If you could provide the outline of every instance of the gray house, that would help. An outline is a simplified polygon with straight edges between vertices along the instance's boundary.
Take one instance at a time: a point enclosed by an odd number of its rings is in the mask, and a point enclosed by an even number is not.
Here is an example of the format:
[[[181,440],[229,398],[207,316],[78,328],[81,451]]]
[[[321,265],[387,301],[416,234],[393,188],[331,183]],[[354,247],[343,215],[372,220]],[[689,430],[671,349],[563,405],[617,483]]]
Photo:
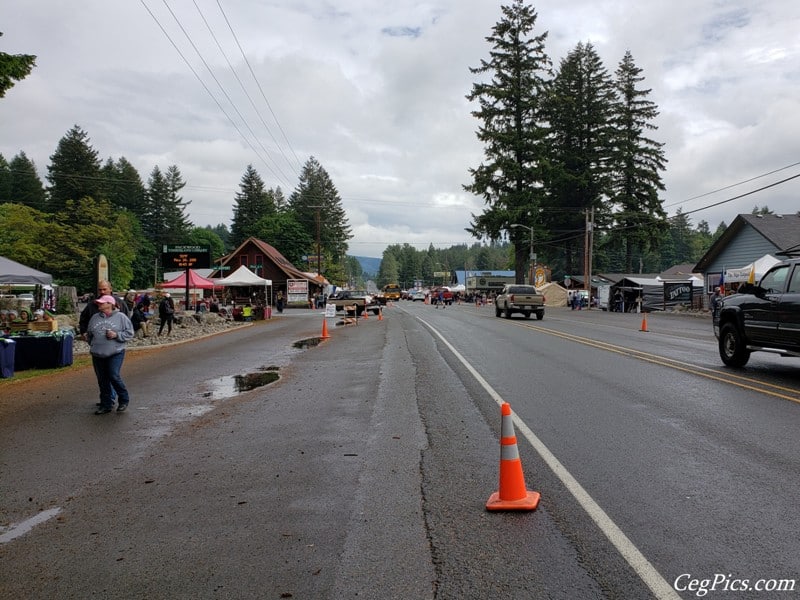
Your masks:
[[[772,214],[763,215],[745,214],[738,215],[721,236],[695,266],[693,270],[704,275],[706,292],[710,294],[719,284],[722,273],[728,269],[741,268],[758,260],[768,254],[779,258],[786,258],[780,254],[800,245],[800,212],[793,214],[776,215]]]

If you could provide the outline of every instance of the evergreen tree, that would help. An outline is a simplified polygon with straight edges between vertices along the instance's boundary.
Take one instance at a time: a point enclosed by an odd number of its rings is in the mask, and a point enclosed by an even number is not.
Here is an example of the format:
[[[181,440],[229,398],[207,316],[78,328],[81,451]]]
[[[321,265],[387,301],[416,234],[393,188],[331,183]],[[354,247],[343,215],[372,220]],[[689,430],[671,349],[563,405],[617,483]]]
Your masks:
[[[36,56],[20,54],[12,55],[0,51],[0,98],[4,97],[6,92],[18,82],[28,76],[35,65]],[[4,33],[0,32],[0,38]]]
[[[377,280],[378,287],[382,287],[390,283],[395,283],[399,281],[399,265],[393,253],[384,251],[379,270]]]
[[[515,244],[515,262],[516,280],[521,283],[527,268],[529,242],[528,231],[522,228],[509,228],[510,223],[519,223],[535,229],[539,228],[537,217],[543,198],[543,162],[545,151],[546,124],[542,114],[542,104],[551,74],[551,62],[543,47],[548,33],[532,36],[537,18],[536,11],[521,0],[514,0],[510,6],[502,6],[503,19],[496,24],[487,40],[492,46],[489,60],[482,60],[479,67],[469,69],[473,74],[486,75],[485,80],[475,84],[466,99],[478,102],[479,108],[471,114],[483,122],[476,135],[484,145],[484,162],[478,167],[469,170],[473,182],[463,188],[483,198],[488,206],[481,215],[475,216],[467,230],[474,236],[498,240],[506,231]]]
[[[146,190],[140,175],[136,169],[124,156],[115,162],[109,158],[100,170],[103,179],[104,195],[114,207],[132,212],[137,218],[141,218],[145,210],[145,200]]]
[[[290,197],[289,206],[297,221],[315,242],[308,249],[307,254],[316,256],[318,243],[320,253],[328,255],[333,263],[339,263],[345,255],[348,247],[347,241],[352,237],[351,230],[337,190],[325,169],[312,157],[305,163],[300,176],[298,185]]]
[[[40,211],[45,211],[47,207],[46,194],[43,184],[38,174],[34,163],[23,152],[19,152],[12,160],[9,166],[11,178],[10,195],[10,201],[26,205]]]
[[[611,234],[611,244],[625,250],[625,272],[631,272],[633,255],[658,249],[658,242],[667,228],[666,215],[658,195],[664,188],[660,173],[665,167],[663,144],[646,137],[645,131],[657,129],[652,122],[658,115],[657,106],[646,98],[651,90],[638,89],[637,85],[645,79],[641,75],[642,70],[635,65],[631,53],[627,51],[616,72],[615,84],[617,95],[613,120],[614,128],[613,135],[615,142],[611,160],[612,170],[610,185],[611,200],[617,211],[614,217],[616,225]]]
[[[171,242],[171,231],[167,224],[167,205],[169,201],[169,189],[167,181],[159,167],[155,166],[151,172],[146,189],[145,208],[141,217],[143,231],[148,240],[158,247]]]
[[[12,202],[11,192],[12,182],[12,177],[10,165],[0,152],[0,204],[8,202]]]
[[[191,203],[191,201],[185,201],[179,192],[185,187],[186,183],[183,179],[179,169],[175,164],[168,168],[166,175],[166,181],[169,201],[167,205],[167,210],[166,215],[168,227],[173,240],[179,242],[186,239],[189,235],[193,227],[186,213],[186,209]]]
[[[603,203],[609,192],[610,161],[613,148],[613,141],[611,129],[615,95],[611,79],[592,45],[579,43],[560,64],[547,105],[547,112],[551,128],[549,140],[550,162],[547,185],[549,193],[543,217],[555,243],[562,247],[563,267],[566,273],[575,273],[581,268],[586,212],[594,207],[596,223],[607,221],[608,209]]]
[[[275,214],[276,209],[271,197],[266,191],[264,182],[252,165],[248,165],[240,183],[240,191],[236,194],[230,235],[232,246],[237,247],[248,238],[255,235],[256,225],[262,217]]]
[[[78,200],[85,197],[90,197],[99,200],[104,198],[102,193],[103,181],[100,175],[100,162],[97,151],[93,149],[85,132],[76,125],[59,141],[56,151],[50,158],[47,179],[50,183],[48,208],[50,212],[60,212],[64,210],[68,200]]]

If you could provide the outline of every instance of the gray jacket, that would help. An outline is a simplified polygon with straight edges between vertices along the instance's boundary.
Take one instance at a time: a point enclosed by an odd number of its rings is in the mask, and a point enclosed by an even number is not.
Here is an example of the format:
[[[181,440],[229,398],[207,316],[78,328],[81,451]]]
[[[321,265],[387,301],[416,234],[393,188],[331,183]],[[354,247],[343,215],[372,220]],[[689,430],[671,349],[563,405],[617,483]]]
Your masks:
[[[92,355],[100,357],[108,357],[123,351],[125,347],[125,343],[134,338],[134,330],[131,320],[119,310],[113,310],[111,314],[107,316],[99,311],[93,315],[89,321],[87,331],[87,340],[90,346],[90,351]],[[117,338],[107,339],[105,331],[112,328],[117,334]]]

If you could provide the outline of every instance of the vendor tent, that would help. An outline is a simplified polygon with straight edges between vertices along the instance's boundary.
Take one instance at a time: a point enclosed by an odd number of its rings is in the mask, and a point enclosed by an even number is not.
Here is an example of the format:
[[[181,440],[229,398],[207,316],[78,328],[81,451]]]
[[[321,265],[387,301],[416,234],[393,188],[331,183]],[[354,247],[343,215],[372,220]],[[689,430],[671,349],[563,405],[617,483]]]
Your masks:
[[[226,277],[222,278],[218,280],[219,285],[229,287],[264,286],[264,292],[267,303],[271,305],[272,301],[271,294],[268,294],[267,287],[272,287],[272,280],[259,277],[244,265],[241,265],[238,269]]]
[[[221,285],[220,283],[213,280],[207,279],[201,276],[191,269],[189,271],[189,276],[188,287],[191,289],[212,289]],[[171,281],[168,281],[160,284],[160,287],[165,288],[186,288],[187,284],[186,273],[183,273]]]
[[[4,257],[0,257],[0,285],[39,285],[48,286],[52,284],[53,279],[51,275],[31,268],[11,260]]]
[[[567,306],[568,300],[568,292],[564,287],[557,283],[553,282],[549,282],[542,286],[537,288],[538,292],[545,296],[546,306],[555,307],[562,307]]]
[[[238,269],[226,277],[217,280],[217,285],[226,286],[235,286],[239,287],[246,286],[272,286],[272,280],[261,278],[244,265],[241,265]]]
[[[768,253],[752,263],[741,268],[729,269],[725,271],[724,279],[725,283],[747,282],[752,273],[756,282],[774,265],[780,261]]]

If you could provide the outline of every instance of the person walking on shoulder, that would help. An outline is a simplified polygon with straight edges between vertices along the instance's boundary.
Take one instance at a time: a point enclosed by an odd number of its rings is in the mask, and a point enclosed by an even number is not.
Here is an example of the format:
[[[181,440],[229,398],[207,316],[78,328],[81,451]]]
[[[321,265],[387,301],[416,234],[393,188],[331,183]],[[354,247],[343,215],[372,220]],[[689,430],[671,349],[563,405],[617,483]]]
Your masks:
[[[174,317],[175,307],[174,302],[169,293],[166,293],[159,305],[159,312],[160,324],[158,333],[159,337],[163,331],[166,325],[168,330],[167,336],[171,335]]]
[[[129,394],[120,373],[125,354],[125,344],[135,336],[131,320],[123,313],[115,308],[116,304],[114,297],[110,295],[103,295],[94,301],[100,310],[91,317],[88,325],[86,335],[100,392],[100,405],[94,414],[101,415],[112,411],[114,401],[112,393],[116,394],[119,403],[117,411],[124,412],[129,404]]]

